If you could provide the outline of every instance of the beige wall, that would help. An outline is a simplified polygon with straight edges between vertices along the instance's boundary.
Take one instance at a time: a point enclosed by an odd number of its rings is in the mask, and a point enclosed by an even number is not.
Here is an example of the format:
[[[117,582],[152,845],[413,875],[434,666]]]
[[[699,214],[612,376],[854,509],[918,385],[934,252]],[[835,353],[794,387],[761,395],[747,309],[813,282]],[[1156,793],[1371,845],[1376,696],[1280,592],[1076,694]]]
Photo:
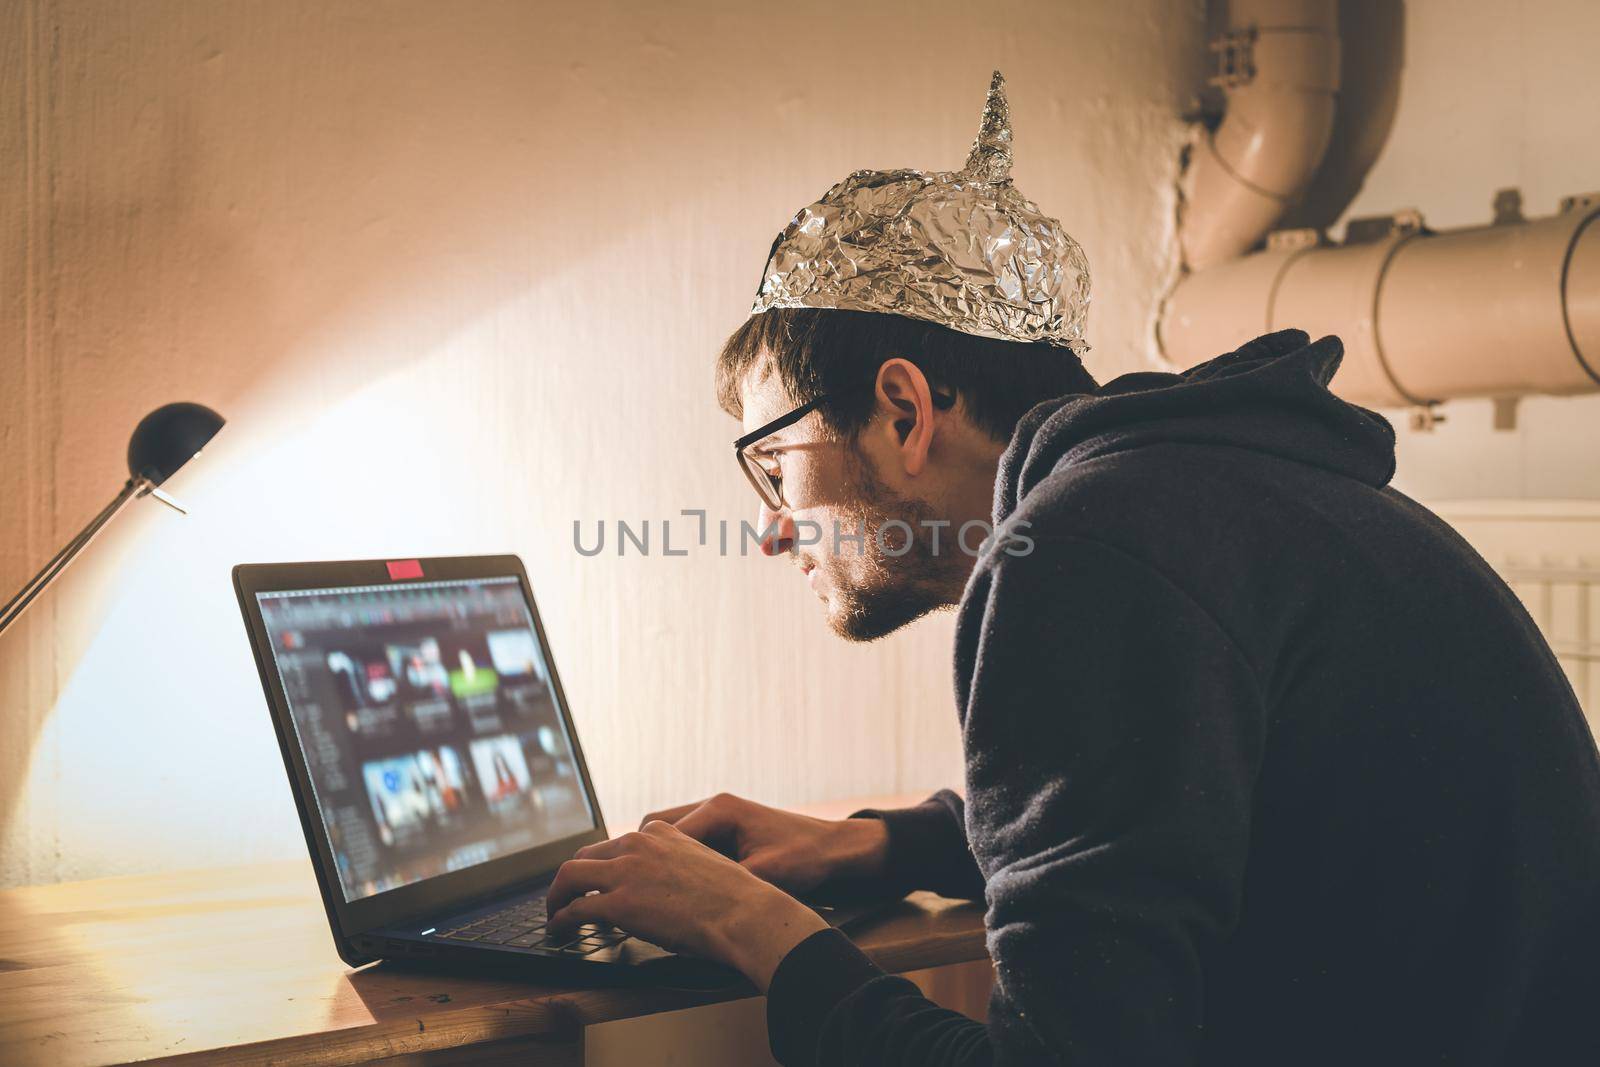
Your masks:
[[[735,426],[713,405],[710,354],[746,311],[769,240],[792,212],[855,167],[956,167],[965,157],[993,65],[1009,75],[1020,187],[1079,236],[1095,268],[1092,369],[1111,375],[1147,359],[1151,312],[1168,260],[1179,113],[1204,55],[1198,3],[822,5],[535,3],[113,2],[10,0],[0,5],[0,212],[0,591],[16,587],[120,485],[126,435],[142,412],[174,398],[211,403],[231,418],[226,432],[170,487],[193,508],[184,520],[142,501],[0,643],[0,885],[304,854],[283,772],[227,578],[236,561],[517,551],[530,570],[611,823],[627,824],[652,807],[728,788],[777,802],[930,788],[960,780],[945,616],[873,647],[849,647],[827,634],[811,596],[788,568],[760,559],[577,556],[572,521],[659,519],[701,506],[715,518],[752,518],[753,497],[727,457]]]

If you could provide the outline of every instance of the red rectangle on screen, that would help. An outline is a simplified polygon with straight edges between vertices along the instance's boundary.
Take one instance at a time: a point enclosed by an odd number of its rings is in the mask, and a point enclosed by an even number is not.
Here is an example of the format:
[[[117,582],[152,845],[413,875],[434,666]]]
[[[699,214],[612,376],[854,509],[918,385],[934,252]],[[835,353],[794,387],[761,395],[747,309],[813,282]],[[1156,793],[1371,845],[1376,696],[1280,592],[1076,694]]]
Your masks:
[[[414,579],[423,577],[422,565],[418,559],[389,561],[386,564],[390,580]]]

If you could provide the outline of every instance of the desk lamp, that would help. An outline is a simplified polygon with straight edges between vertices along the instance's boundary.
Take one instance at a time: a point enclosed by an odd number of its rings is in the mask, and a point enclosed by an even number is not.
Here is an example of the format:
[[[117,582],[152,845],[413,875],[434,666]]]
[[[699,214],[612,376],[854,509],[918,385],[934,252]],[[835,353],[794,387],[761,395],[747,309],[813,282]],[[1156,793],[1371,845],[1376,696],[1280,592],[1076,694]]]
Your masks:
[[[0,633],[11,625],[43,589],[51,583],[130,500],[149,495],[185,515],[185,509],[158,487],[200,451],[226,422],[217,412],[196,403],[178,402],[160,407],[141,420],[131,436],[128,451],[129,478],[115,498],[0,610]]]

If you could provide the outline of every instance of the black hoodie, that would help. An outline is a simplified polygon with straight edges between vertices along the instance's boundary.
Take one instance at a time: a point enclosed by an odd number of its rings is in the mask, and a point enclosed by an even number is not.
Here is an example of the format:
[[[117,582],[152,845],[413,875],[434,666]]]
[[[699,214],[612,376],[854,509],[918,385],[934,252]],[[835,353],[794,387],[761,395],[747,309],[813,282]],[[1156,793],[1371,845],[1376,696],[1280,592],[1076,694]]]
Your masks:
[[[1600,1062],[1600,980],[1600,760],[1569,683],[1517,598],[1458,534],[1387,484],[1394,470],[1393,430],[1382,417],[1337,399],[1326,388],[1342,356],[1339,340],[1285,330],[1180,375],[1141,372],[1034,408],[1021,422],[998,470],[994,521],[1033,540],[1000,539],[976,566],[961,603],[954,668],[966,763],[966,803],[948,791],[911,810],[885,813],[897,886],[983,899],[997,981],[986,1026],[931,1005],[909,982],[882,974],[839,933],[825,930],[797,946],[774,974],[767,1011],[773,1052],[784,1064],[1527,1064]]]

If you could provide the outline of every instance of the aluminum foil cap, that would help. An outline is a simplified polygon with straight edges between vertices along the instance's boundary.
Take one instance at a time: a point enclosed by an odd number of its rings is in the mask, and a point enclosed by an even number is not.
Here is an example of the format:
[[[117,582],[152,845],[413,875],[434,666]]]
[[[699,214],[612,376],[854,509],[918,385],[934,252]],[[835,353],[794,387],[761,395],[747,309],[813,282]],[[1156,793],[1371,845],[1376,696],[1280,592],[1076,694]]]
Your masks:
[[[857,171],[833,187],[817,202],[800,210],[774,243],[751,314],[782,307],[808,307],[892,313],[933,322],[965,333],[1008,340],[1052,343],[1082,354],[1088,350],[1084,337],[1090,294],[1089,268],[1082,249],[1057,220],[1044,215],[1011,184],[1012,136],[1002,74],[994,73],[978,134],[964,167],[958,172]]]

